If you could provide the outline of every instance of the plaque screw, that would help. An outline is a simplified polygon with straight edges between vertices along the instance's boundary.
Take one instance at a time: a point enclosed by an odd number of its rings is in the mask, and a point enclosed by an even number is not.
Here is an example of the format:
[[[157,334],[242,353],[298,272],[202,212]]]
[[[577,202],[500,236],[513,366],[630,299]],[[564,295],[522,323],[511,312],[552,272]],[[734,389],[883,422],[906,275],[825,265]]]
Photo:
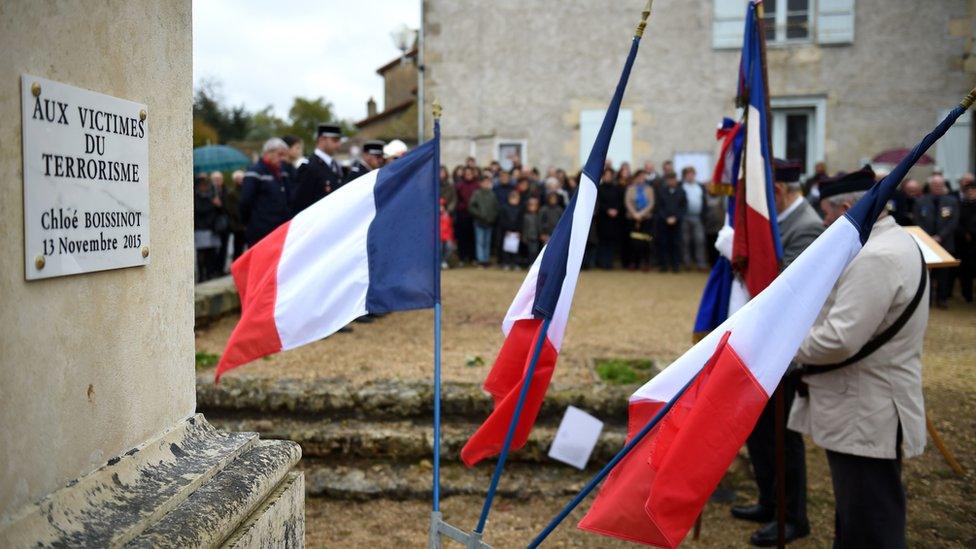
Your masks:
[[[40,95],[41,91],[41,87],[39,83],[36,82],[32,84],[31,89],[32,94],[36,97]]]
[[[46,262],[45,258],[41,255],[37,255],[35,259],[35,266],[37,270],[41,270],[45,267]]]
[[[146,110],[142,109],[144,110],[140,110],[140,115],[139,113],[140,119],[141,121],[145,121],[146,117],[147,119],[147,114]]]
[[[143,258],[147,258],[149,254],[149,250],[148,246],[143,246],[141,250],[141,254]]]

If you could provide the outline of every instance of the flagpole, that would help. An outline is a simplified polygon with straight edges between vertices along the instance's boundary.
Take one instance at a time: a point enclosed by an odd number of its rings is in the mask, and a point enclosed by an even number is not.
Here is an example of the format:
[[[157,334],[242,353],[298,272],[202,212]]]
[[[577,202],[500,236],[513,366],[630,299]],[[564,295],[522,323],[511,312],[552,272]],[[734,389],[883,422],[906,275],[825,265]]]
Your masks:
[[[523,382],[509,426],[502,446],[477,525],[473,532],[476,535],[481,535],[484,531],[493,501],[518,424],[524,404],[531,386],[535,370],[547,335],[551,320],[547,317],[542,323],[541,328],[534,344],[534,348],[530,362],[523,378]]]
[[[597,474],[593,476],[590,480],[577,494],[528,545],[528,549],[533,549],[539,546],[559,525],[589,494],[613,469],[622,460],[650,433],[673,407],[698,377],[699,372],[694,375],[641,429]]]
[[[776,496],[777,547],[781,549],[785,547],[786,498],[785,429],[785,375],[774,392],[774,450],[775,454],[774,465]],[[756,3],[755,17],[759,36],[760,50],[760,65],[764,88],[764,105],[767,121],[771,120],[771,113],[764,14],[764,5],[761,1]],[[773,151],[771,137],[772,132],[766,131],[767,149],[771,155]]]
[[[435,279],[434,332],[434,391],[433,413],[434,417],[433,434],[432,501],[432,511],[436,513],[440,511],[440,465],[441,443],[441,345],[442,323],[441,288],[441,269],[440,212],[439,181],[440,171],[440,119],[442,111],[439,102],[435,100],[432,107],[432,112],[434,120],[434,138],[437,143],[434,154],[434,177],[436,181],[434,199],[437,206],[435,210],[437,218],[434,237],[435,251],[435,263],[434,267]]]

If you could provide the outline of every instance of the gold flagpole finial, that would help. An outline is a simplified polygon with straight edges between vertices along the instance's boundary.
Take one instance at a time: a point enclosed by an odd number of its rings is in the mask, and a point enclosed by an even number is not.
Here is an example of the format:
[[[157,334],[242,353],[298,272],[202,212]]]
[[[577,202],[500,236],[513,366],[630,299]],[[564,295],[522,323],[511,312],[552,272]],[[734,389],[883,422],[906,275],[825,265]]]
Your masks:
[[[647,4],[642,12],[642,19],[638,25],[635,33],[635,37],[642,38],[645,29],[650,15],[652,6],[653,0],[648,0]]]
[[[969,109],[976,101],[976,88],[973,88],[965,98],[960,102],[960,106],[964,109]]]
[[[442,113],[442,108],[439,100],[435,99],[432,104],[432,114],[434,118],[440,120]]]

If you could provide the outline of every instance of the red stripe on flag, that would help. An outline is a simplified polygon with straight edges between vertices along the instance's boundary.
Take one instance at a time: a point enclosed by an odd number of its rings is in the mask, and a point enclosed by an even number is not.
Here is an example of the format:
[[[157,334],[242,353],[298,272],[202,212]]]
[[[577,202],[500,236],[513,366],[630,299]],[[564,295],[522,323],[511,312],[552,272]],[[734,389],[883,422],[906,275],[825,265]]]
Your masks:
[[[756,296],[775,279],[779,271],[779,265],[774,242],[771,222],[747,204],[744,199],[745,189],[737,192],[736,205],[736,214],[732,263],[742,275],[745,284],[751,296]]]
[[[611,474],[590,510],[578,526],[583,529],[614,537],[661,547],[675,547],[682,541],[752,429],[769,397],[735,351],[727,342],[730,333],[726,333],[712,357],[695,382],[660,423]],[[639,418],[628,428],[632,437],[662,403],[646,402],[631,405],[632,418]]]
[[[231,269],[241,302],[241,317],[230,337],[216,369],[215,384],[226,371],[261,357],[278,352],[282,347],[274,317],[277,288],[277,269],[290,224],[290,221],[280,226],[234,262]]]
[[[469,468],[483,459],[496,455],[501,451],[523,384],[523,380],[534,350],[534,345],[542,329],[542,319],[523,319],[514,323],[483,386],[495,398],[495,408],[486,420],[471,437],[461,451],[461,459]],[[558,353],[546,336],[511,446],[513,451],[524,446],[540,409],[553,373]]]

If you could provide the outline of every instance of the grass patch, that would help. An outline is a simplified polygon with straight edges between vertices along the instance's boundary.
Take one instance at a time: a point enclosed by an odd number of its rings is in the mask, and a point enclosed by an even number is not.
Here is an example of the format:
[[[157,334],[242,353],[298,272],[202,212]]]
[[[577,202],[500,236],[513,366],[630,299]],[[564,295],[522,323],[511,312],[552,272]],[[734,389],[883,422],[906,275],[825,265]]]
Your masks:
[[[617,385],[635,384],[649,379],[654,368],[654,361],[647,359],[632,359],[610,358],[608,359],[595,359],[595,370],[600,380],[606,383]]]
[[[199,351],[195,352],[195,358],[196,368],[207,368],[215,366],[219,362],[220,355]]]

